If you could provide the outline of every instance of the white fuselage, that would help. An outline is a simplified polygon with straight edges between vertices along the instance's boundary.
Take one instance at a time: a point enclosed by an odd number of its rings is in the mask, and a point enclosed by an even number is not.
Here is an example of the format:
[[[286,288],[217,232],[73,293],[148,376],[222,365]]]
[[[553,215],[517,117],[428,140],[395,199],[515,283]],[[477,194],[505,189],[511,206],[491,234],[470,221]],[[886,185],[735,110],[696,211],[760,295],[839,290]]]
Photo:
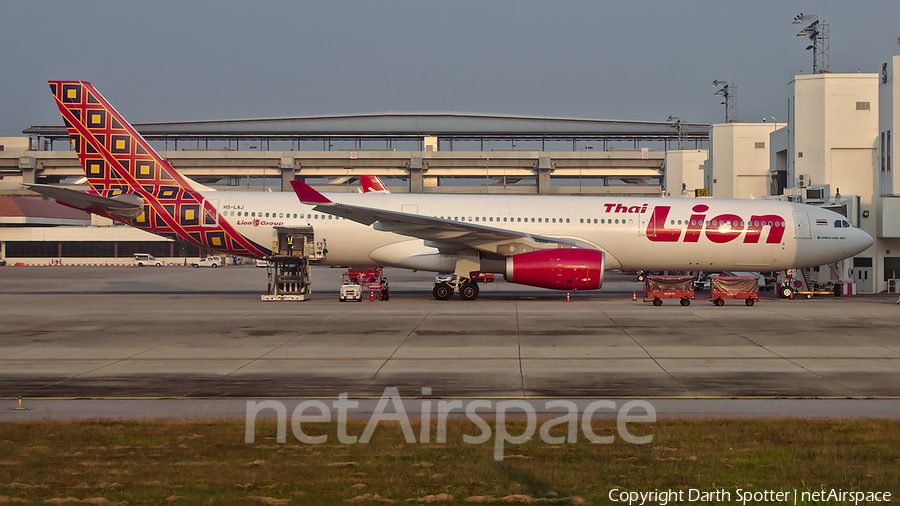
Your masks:
[[[327,194],[335,202],[421,215],[538,235],[579,240],[607,253],[607,269],[711,271],[772,271],[822,265],[855,255],[873,244],[870,235],[848,224],[843,216],[824,209],[781,201],[657,198],[481,195],[369,194]],[[383,231],[316,210],[312,206],[301,204],[293,192],[216,192],[202,192],[220,210],[219,219],[228,221],[238,232],[262,246],[269,247],[277,235],[275,227],[312,226],[317,241],[326,240],[328,252],[325,265],[359,265],[376,264],[436,271],[453,270],[454,258],[421,263],[415,260],[438,252],[422,240]]]

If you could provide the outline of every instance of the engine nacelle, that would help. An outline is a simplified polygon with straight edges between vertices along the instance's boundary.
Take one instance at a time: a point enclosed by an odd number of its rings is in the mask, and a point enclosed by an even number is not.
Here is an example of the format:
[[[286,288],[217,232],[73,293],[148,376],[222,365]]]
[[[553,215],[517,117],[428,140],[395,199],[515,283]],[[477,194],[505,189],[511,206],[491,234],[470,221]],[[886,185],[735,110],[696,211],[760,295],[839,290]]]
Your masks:
[[[566,290],[589,290],[601,288],[605,266],[605,254],[601,251],[585,249],[547,249],[507,257],[505,277],[507,281],[514,283],[551,289]]]

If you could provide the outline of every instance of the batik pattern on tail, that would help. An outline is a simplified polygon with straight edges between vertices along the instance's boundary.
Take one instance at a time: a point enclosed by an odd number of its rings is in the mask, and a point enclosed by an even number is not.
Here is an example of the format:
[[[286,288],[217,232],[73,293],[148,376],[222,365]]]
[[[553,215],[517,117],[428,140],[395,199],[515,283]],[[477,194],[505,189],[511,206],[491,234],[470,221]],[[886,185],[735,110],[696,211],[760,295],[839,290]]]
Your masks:
[[[107,198],[129,193],[138,195],[144,202],[144,213],[132,220],[109,216],[119,221],[161,235],[199,246],[240,255],[260,257],[268,254],[263,248],[237,232],[217,210],[213,202],[207,200],[142,138],[94,88],[90,83],[82,81],[50,81],[49,83],[93,193]]]

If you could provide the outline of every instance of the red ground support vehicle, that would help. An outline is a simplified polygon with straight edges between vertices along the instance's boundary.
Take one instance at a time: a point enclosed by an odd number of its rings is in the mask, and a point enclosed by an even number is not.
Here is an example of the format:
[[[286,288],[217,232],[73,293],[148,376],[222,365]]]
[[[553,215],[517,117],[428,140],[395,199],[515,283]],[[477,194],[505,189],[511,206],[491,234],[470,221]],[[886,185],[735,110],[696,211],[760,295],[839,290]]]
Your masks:
[[[724,305],[724,299],[744,299],[746,306],[753,306],[759,299],[759,278],[755,276],[714,276],[710,278],[711,302],[718,307]]]
[[[352,268],[348,268],[347,275],[350,281],[354,281],[359,284],[361,288],[367,291],[370,295],[370,299],[374,296],[380,296],[381,284],[381,279],[383,275],[383,267],[379,266],[367,266],[360,270]]]
[[[694,297],[694,276],[646,276],[645,281],[643,295],[643,302],[652,302],[654,306],[661,306],[663,298],[679,298],[681,306],[688,306]]]

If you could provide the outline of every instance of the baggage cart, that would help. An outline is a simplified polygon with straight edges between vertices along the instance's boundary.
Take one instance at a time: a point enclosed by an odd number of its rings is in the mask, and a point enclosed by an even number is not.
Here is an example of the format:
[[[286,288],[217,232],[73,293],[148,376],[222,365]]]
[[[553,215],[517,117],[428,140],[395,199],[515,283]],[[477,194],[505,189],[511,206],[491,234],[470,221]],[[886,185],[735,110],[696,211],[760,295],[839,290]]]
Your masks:
[[[643,295],[643,302],[652,302],[654,306],[661,306],[663,298],[679,298],[681,306],[689,306],[691,301],[694,297],[694,276],[660,276],[652,275],[646,276],[645,281]]]
[[[724,305],[724,299],[743,299],[746,306],[753,306],[759,299],[759,278],[755,276],[715,276],[710,278],[711,296],[710,300],[714,305],[719,306]]]

